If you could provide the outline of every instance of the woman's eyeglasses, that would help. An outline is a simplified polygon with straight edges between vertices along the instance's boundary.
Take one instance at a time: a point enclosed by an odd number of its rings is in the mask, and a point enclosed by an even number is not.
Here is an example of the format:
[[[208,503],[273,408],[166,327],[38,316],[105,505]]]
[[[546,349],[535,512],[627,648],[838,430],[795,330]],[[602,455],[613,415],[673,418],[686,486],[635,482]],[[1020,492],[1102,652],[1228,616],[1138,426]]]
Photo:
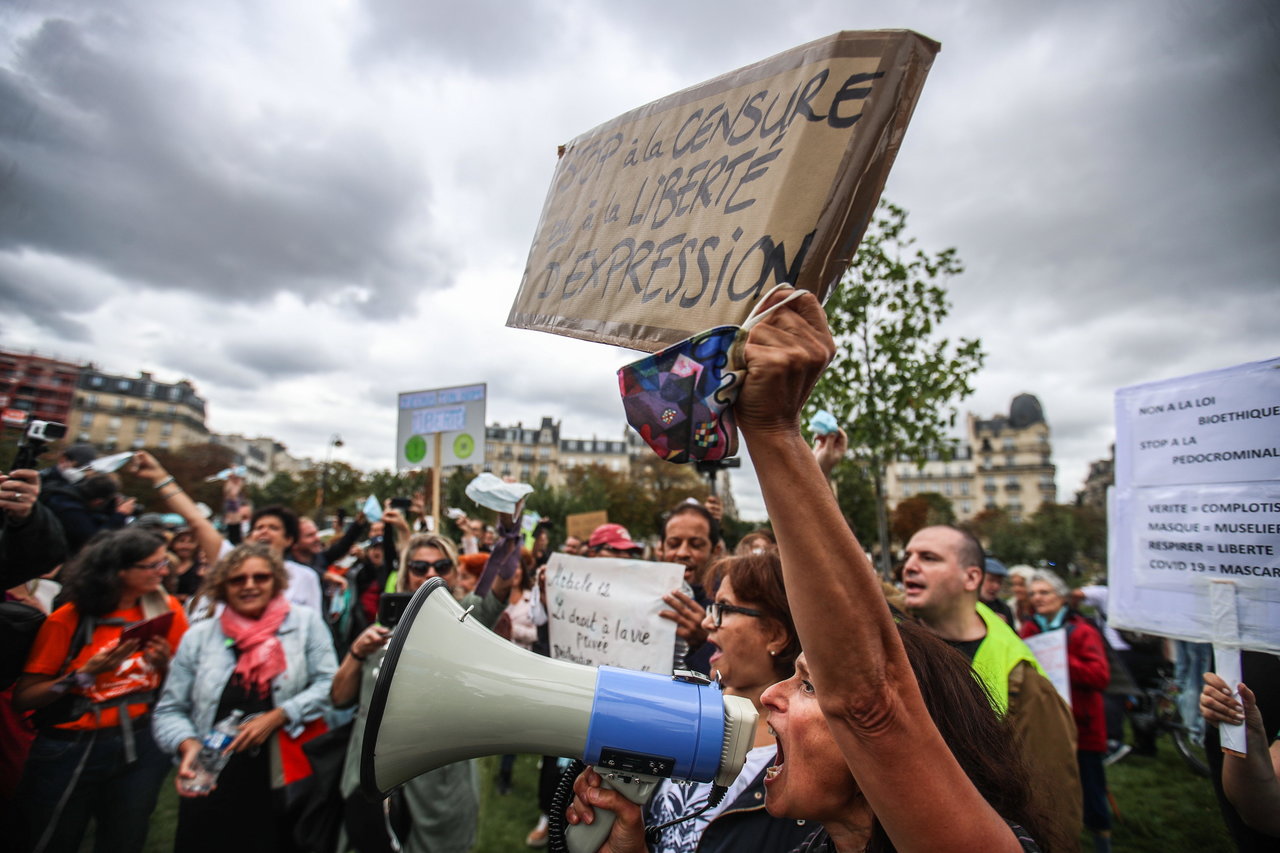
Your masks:
[[[162,558],[150,563],[142,563],[134,564],[128,568],[149,571],[156,571],[166,569],[170,566],[170,560],[167,558]]]
[[[410,573],[419,577],[425,576],[431,574],[433,570],[437,574],[444,574],[453,566],[453,562],[447,558],[443,558],[435,561],[409,561],[406,566]]]
[[[228,587],[241,587],[251,581],[258,586],[264,586],[273,580],[273,574],[266,572],[261,573],[244,574],[227,578],[225,582]]]
[[[707,612],[716,628],[720,627],[725,613],[736,613],[750,616],[758,618],[762,618],[766,616],[764,612],[754,609],[737,606],[717,601],[710,603],[707,607]]]

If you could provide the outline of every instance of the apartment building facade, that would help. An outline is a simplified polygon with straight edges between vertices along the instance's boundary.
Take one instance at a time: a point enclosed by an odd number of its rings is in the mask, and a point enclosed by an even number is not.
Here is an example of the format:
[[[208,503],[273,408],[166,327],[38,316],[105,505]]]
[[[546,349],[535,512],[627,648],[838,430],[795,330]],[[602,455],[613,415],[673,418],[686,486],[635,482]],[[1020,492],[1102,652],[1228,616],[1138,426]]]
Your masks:
[[[68,422],[68,437],[77,442],[90,443],[104,452],[142,448],[177,449],[188,445],[206,443],[210,440],[206,422],[206,403],[189,380],[183,379],[171,383],[160,381],[149,371],[130,376],[107,373],[90,364],[82,368],[76,384]]]
[[[7,426],[20,426],[32,419],[68,423],[76,386],[81,370],[81,365],[30,352],[0,351],[0,417]]]
[[[889,466],[884,480],[890,511],[902,500],[926,493],[937,493],[951,501],[958,522],[968,521],[985,510],[1005,509],[1013,520],[1020,521],[1034,514],[1044,502],[1057,502],[1056,468],[1052,460],[1051,432],[1038,397],[1025,393],[1012,398],[1009,413],[983,418],[969,412],[966,418],[966,432],[949,460],[936,453],[921,467],[910,461],[900,460]]]

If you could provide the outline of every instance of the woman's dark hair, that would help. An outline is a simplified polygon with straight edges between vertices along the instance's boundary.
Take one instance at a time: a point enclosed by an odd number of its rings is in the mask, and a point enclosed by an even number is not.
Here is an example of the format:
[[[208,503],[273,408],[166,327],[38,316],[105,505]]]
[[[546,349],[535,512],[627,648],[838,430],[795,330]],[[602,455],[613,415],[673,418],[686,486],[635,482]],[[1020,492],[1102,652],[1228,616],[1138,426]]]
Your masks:
[[[898,621],[897,627],[928,712],[963,771],[984,798],[1001,817],[1019,825],[1046,851],[1073,849],[1074,841],[1049,836],[1055,829],[1046,815],[1047,804],[1036,801],[1031,792],[1030,775],[1018,745],[1018,739],[1010,723],[993,710],[989,694],[965,657],[924,627],[909,621]],[[894,851],[893,846],[878,819],[874,819],[868,851]]]
[[[777,553],[771,552],[724,558],[713,563],[706,576],[707,589],[717,588],[725,578],[731,581],[737,598],[745,605],[759,609],[783,628],[787,637],[787,644],[771,661],[780,680],[788,678],[794,673],[796,657],[802,652],[786,596],[781,563]]]
[[[80,613],[96,617],[104,616],[117,608],[120,600],[120,587],[119,572],[145,560],[166,543],[163,537],[149,531],[133,529],[101,531],[89,540],[63,571],[64,585],[57,603],[73,602]]]
[[[90,501],[113,497],[119,493],[120,483],[118,478],[113,474],[90,474],[76,486],[77,490],[82,498],[86,501]]]

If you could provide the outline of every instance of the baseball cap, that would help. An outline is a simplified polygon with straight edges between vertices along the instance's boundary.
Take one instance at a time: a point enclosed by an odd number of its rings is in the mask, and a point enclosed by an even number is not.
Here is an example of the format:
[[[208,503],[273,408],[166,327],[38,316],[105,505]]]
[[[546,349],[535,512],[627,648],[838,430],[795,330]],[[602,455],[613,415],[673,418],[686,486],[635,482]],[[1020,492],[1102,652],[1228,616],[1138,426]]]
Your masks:
[[[626,528],[619,524],[613,523],[606,523],[596,528],[591,535],[588,546],[593,549],[601,547],[608,547],[615,550],[638,550],[643,547],[631,540],[630,535]]]
[[[1003,577],[1008,575],[1008,571],[1004,565],[999,561],[993,558],[987,558],[985,562],[985,570],[986,574]]]

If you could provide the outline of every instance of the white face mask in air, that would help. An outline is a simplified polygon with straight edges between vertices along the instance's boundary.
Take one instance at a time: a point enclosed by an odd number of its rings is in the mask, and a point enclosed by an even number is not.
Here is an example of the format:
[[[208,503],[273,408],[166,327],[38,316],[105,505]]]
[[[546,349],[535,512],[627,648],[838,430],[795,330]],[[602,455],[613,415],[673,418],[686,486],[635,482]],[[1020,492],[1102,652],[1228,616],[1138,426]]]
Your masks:
[[[67,468],[62,471],[62,476],[68,483],[73,484],[78,483],[85,478],[85,470],[78,468]]]

